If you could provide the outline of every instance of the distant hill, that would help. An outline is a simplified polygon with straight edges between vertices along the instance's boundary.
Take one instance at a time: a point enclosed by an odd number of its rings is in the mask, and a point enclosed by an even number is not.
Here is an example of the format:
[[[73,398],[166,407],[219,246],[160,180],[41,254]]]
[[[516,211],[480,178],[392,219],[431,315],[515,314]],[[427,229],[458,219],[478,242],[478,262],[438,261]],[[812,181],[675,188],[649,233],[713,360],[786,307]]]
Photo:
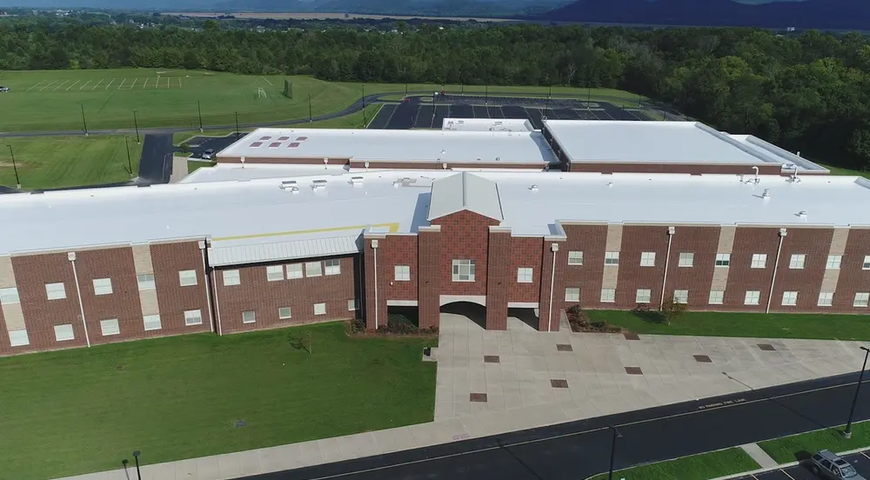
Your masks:
[[[870,0],[816,0],[777,2],[754,4],[740,3],[730,0],[578,0],[572,3],[535,17],[540,20],[568,22],[609,23],[649,25],[714,26],[753,26],[765,28],[778,28],[793,27],[800,28],[870,30]]]

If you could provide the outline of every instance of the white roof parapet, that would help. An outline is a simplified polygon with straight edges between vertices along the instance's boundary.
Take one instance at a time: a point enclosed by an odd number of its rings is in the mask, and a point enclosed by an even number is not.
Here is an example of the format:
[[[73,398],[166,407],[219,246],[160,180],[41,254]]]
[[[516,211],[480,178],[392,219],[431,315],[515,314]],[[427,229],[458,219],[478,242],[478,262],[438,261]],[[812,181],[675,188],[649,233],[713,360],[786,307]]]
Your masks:
[[[492,181],[467,172],[462,172],[433,182],[428,218],[429,221],[464,210],[470,211],[499,221],[504,220],[497,184]]]
[[[308,258],[313,258],[353,254],[360,252],[359,234],[351,236],[344,236],[265,243],[233,245],[229,246],[214,246],[209,249],[209,264],[216,266],[226,266]],[[218,245],[222,242],[213,242]]]

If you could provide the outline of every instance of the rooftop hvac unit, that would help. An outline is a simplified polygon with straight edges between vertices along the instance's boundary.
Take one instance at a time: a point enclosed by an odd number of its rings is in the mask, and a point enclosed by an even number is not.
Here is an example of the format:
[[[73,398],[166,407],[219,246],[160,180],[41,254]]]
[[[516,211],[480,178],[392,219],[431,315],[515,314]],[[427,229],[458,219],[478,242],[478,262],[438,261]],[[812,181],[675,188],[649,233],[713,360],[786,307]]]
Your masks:
[[[534,184],[532,184],[529,189],[532,191],[538,191],[539,189],[538,185]]]
[[[282,181],[279,187],[283,190],[295,188],[299,188],[297,186],[297,181],[293,180],[290,180],[286,181]]]
[[[357,186],[362,185],[364,180],[364,177],[360,176],[355,176],[351,177],[350,182],[352,185]]]
[[[312,188],[317,189],[325,189],[327,184],[327,181],[322,179],[312,180]]]
[[[769,199],[771,195],[769,189],[764,189],[763,193],[762,194],[762,198],[767,199],[768,197]]]

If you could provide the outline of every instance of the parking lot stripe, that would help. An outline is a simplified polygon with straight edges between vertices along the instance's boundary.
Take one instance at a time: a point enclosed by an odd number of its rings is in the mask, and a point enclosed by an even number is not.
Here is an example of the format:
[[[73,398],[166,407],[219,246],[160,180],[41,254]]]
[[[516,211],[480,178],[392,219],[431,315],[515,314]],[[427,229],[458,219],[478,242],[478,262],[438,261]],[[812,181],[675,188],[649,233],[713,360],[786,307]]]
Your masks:
[[[44,81],[41,81],[37,84],[30,87],[25,91],[25,93],[30,91],[30,90],[38,87],[43,84],[46,80],[42,80]]]
[[[80,80],[78,80],[68,86],[66,89],[66,91],[68,91],[74,86],[79,83],[80,83]]]
[[[795,480],[794,477],[789,474],[789,473],[782,469],[780,469],[780,473],[781,472],[787,476],[792,480]]]
[[[110,82],[105,88],[106,91],[113,83],[114,83],[115,79],[114,77]]]
[[[87,82],[80,87],[80,91],[84,89],[84,87],[88,86],[88,85],[93,81],[89,80]]]
[[[863,456],[869,459],[870,459],[870,455],[869,457],[866,451],[861,451],[863,452],[860,452]]]

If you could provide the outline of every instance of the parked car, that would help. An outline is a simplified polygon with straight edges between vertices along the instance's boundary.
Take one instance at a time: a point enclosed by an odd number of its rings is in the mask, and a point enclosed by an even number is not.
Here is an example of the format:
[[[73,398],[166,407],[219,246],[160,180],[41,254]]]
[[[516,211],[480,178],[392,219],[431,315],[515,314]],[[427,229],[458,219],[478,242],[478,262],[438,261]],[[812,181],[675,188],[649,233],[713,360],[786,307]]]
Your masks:
[[[215,153],[215,149],[206,149],[202,154],[202,158],[204,159],[208,159],[208,160],[212,159]]]
[[[854,480],[866,480],[863,476],[859,475],[855,469],[848,462],[837,455],[827,450],[822,450],[812,456],[811,459],[810,468],[813,473],[821,478],[835,480],[845,479]]]
[[[4,86],[0,86],[0,92],[7,92],[9,91],[9,87]]]

